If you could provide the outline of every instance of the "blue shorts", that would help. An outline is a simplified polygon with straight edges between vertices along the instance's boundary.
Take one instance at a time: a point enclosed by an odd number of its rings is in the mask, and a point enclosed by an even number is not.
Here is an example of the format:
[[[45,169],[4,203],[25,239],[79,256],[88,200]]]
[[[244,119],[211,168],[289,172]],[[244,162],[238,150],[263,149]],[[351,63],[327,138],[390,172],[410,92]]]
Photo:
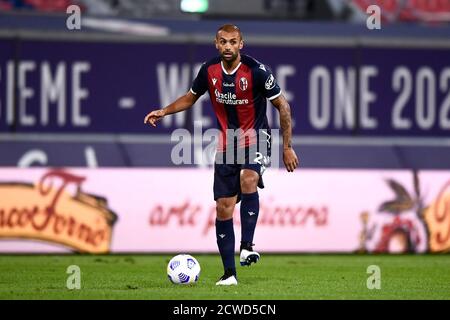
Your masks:
[[[238,162],[235,157],[234,161],[226,161],[226,153],[218,153],[216,156],[216,160],[214,166],[214,184],[213,188],[214,194],[214,201],[220,198],[231,197],[237,195],[237,202],[239,202],[241,197],[240,178],[240,173],[242,169],[251,169],[259,174],[258,188],[264,188],[262,176],[266,168],[270,163],[270,150],[266,151],[263,155],[260,151],[255,154],[249,156],[248,149],[245,153],[245,158]]]

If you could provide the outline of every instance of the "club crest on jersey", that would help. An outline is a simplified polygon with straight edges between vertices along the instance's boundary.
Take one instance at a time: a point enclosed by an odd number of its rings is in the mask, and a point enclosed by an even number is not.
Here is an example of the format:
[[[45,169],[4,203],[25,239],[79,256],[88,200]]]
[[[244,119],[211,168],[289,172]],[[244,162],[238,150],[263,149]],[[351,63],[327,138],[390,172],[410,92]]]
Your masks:
[[[241,77],[239,82],[239,86],[242,91],[245,91],[248,87],[248,82],[246,78],[245,77]]]
[[[266,90],[270,90],[275,87],[275,79],[273,75],[271,73],[270,75],[267,79],[265,83],[265,88]]]

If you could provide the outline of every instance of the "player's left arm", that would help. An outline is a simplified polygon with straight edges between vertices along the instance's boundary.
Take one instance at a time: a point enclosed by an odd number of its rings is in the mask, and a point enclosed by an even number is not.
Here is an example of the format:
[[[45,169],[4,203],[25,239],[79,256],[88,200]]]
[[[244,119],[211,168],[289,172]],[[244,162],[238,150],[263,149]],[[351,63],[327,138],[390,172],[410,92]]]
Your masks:
[[[283,160],[286,168],[288,172],[293,172],[299,164],[298,158],[292,146],[292,135],[291,114],[291,110],[290,106],[288,102],[282,94],[270,101],[279,112],[280,116],[280,127],[282,131],[283,141]]]

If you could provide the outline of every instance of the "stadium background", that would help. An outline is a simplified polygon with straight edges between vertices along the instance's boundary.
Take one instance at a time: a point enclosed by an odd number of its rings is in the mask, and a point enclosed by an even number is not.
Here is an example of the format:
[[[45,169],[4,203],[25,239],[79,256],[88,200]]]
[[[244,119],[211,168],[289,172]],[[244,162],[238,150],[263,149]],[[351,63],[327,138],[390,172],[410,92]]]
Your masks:
[[[265,172],[267,188],[260,191],[262,202],[255,242],[261,252],[344,252],[448,252],[450,248],[450,26],[450,5],[448,1],[281,1],[186,1],[0,0],[0,252],[65,253],[69,252],[112,253],[141,253],[216,252],[213,224],[212,173],[205,141],[200,136],[216,123],[207,95],[186,113],[166,118],[157,129],[142,124],[145,114],[154,108],[164,106],[188,90],[200,64],[216,53],[213,42],[216,28],[226,22],[236,23],[243,31],[245,43],[243,52],[255,57],[271,67],[291,106],[294,120],[293,144],[302,164],[297,172],[289,175],[281,165]],[[176,128],[196,134],[184,145],[188,163],[174,163],[171,158],[179,143]],[[366,9],[372,3],[381,7],[381,29],[369,30]],[[81,29],[69,30],[66,23],[75,11],[65,12],[72,3],[81,7]],[[275,108],[269,107],[269,121],[274,128],[279,127]],[[239,210],[235,215],[236,233],[239,238]],[[179,8],[182,1],[184,9],[205,12],[184,12]]]

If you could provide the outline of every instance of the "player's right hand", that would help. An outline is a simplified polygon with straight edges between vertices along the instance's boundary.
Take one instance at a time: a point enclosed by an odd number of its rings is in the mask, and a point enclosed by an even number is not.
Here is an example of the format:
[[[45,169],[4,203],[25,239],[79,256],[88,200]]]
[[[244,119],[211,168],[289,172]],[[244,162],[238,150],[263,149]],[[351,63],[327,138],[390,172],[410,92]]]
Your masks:
[[[165,111],[162,109],[158,110],[155,110],[147,114],[144,120],[144,124],[148,123],[154,127],[156,127],[156,122],[163,118],[165,115]]]

